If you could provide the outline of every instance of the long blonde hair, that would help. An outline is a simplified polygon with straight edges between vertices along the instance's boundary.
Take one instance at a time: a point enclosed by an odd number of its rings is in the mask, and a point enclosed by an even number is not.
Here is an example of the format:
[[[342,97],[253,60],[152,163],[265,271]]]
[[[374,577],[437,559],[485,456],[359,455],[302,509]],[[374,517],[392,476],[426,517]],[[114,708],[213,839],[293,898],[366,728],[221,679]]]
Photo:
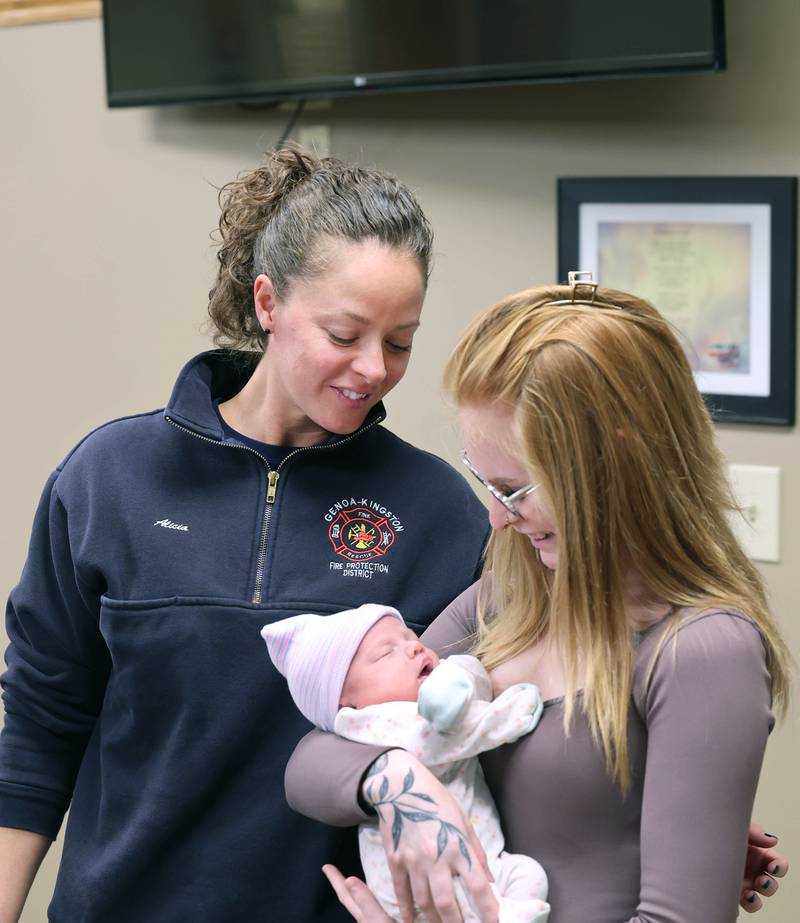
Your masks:
[[[494,532],[488,548],[487,570],[492,576],[481,584],[477,653],[490,670],[546,636],[552,639],[562,659],[566,679],[565,726],[568,733],[575,706],[579,666],[582,677],[582,708],[605,754],[608,771],[624,791],[631,784],[626,731],[634,669],[635,637],[623,603],[625,576],[635,572],[651,595],[679,609],[725,607],[744,612],[758,628],[765,642],[775,708],[786,709],[790,654],[769,611],[761,578],[733,535],[727,514],[736,508],[724,471],[710,416],[697,389],[684,351],[669,325],[651,304],[623,292],[598,288],[593,304],[570,303],[573,290],[562,285],[530,289],[503,299],[476,318],[462,336],[446,367],[445,385],[459,407],[507,407],[513,415],[517,454],[549,497],[559,532],[559,564],[554,573],[542,565],[529,539],[510,529]]]

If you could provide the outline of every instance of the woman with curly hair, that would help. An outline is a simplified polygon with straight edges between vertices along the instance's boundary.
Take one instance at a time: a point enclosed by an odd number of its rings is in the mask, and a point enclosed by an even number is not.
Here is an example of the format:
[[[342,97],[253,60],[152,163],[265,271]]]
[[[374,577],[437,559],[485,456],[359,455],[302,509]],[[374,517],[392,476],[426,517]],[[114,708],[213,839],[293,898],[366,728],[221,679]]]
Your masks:
[[[283,683],[264,670],[261,626],[301,611],[328,613],[358,606],[374,596],[403,609],[417,633],[476,577],[488,529],[484,509],[460,475],[439,459],[408,444],[384,428],[383,398],[405,374],[427,284],[432,244],[431,228],[411,191],[386,174],[287,148],[221,190],[219,274],[210,294],[209,310],[220,349],[195,357],[181,372],[165,408],[106,424],[91,434],[53,472],[37,513],[28,561],[8,607],[8,669],[3,678],[6,719],[0,745],[0,917],[15,921],[34,870],[70,806],[63,856],[49,918],[60,923],[171,921],[333,921],[347,918],[317,871],[332,856],[358,870],[355,835],[309,822],[289,810],[283,796],[283,767],[308,725],[296,712]]]

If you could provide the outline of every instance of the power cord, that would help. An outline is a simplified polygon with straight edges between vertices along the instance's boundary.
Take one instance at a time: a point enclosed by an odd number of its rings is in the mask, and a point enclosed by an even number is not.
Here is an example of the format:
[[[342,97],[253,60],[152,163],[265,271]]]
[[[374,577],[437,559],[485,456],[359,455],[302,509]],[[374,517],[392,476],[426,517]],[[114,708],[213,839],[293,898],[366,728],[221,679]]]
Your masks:
[[[299,118],[304,108],[306,100],[302,98],[298,100],[294,111],[291,116],[283,132],[274,147],[275,151],[282,149],[294,129]]]

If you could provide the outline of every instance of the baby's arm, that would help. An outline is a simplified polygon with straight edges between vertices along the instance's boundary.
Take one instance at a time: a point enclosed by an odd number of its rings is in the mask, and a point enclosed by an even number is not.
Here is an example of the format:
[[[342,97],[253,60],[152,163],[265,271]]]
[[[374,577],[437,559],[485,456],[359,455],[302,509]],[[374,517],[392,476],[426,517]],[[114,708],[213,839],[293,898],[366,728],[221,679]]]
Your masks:
[[[336,734],[362,743],[402,747],[428,766],[434,767],[475,756],[484,751],[514,740],[533,730],[538,722],[542,709],[541,698],[537,687],[529,684],[518,684],[507,689],[492,702],[476,700],[471,702],[457,725],[449,732],[440,732],[417,712],[417,704],[412,702],[389,703],[358,709],[344,708],[338,713],[334,727]]]
[[[438,732],[446,732],[450,730],[463,719],[470,704],[477,699],[488,701],[493,697],[490,677],[477,658],[465,655],[454,655],[440,662],[420,688],[418,703],[419,714],[433,725]]]
[[[442,752],[451,752],[451,759],[464,759],[513,741],[534,730],[541,716],[543,706],[538,687],[532,684],[520,683],[509,687],[492,701],[474,700],[457,726],[447,733],[438,733],[432,730],[433,745],[442,747]]]

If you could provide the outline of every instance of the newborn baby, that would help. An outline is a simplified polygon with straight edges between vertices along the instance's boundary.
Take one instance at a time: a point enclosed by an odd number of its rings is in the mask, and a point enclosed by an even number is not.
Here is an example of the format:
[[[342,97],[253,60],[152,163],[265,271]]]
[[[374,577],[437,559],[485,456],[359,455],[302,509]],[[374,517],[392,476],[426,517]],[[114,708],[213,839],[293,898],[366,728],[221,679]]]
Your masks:
[[[534,729],[543,709],[538,689],[530,684],[513,685],[492,701],[490,678],[476,657],[452,656],[440,662],[436,653],[424,647],[394,608],[367,603],[359,608],[325,616],[304,614],[267,625],[261,631],[274,665],[286,678],[295,704],[308,719],[322,729],[362,743],[400,747],[412,753],[444,783],[473,825],[486,853],[495,882],[501,923],[545,923],[549,915],[546,874],[531,857],[506,853],[496,808],[485,782],[477,754],[513,741]],[[399,838],[403,823],[438,824],[437,840],[443,849],[452,837],[465,849],[462,832],[440,820],[426,800],[415,795],[411,778],[400,791],[392,792],[379,781],[380,759],[373,768],[372,799],[378,811],[390,811]],[[376,818],[359,825],[359,845],[366,881],[390,918],[401,919]],[[465,891],[458,884],[456,889],[464,923],[480,923]],[[418,911],[418,923],[427,919]]]

